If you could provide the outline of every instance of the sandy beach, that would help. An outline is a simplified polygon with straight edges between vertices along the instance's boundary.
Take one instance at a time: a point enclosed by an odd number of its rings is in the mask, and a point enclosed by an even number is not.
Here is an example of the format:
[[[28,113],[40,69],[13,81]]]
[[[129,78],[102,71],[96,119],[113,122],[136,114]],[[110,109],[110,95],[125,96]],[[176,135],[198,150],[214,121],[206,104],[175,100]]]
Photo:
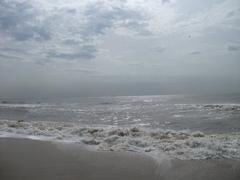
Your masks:
[[[0,180],[240,180],[240,31],[240,0],[96,0],[0,0]]]
[[[208,180],[212,179],[225,180],[236,180],[240,178],[240,161],[228,160],[193,160],[189,161],[177,160],[170,160],[165,158],[161,160],[154,160],[153,158],[130,152],[96,152],[82,147],[76,144],[49,142],[23,139],[1,138],[0,141],[0,180],[7,180],[66,180],[64,179],[73,180],[108,180],[113,179],[118,180],[122,179],[137,180],[156,180],[164,179],[168,180],[175,179],[204,179]]]

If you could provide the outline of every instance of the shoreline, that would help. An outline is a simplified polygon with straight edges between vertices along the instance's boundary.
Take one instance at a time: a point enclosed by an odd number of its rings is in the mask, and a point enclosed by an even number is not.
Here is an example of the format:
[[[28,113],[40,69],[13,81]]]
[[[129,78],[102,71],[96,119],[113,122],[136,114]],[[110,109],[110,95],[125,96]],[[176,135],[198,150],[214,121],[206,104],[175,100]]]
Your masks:
[[[138,126],[121,127],[115,126],[97,126],[99,125],[89,126],[76,124],[45,122],[26,122],[18,121],[0,120],[0,137],[18,137],[36,139],[60,141],[74,142],[91,147],[100,151],[131,151],[138,152],[143,154],[147,153],[149,156],[153,156],[164,153],[171,158],[184,160],[201,159],[236,159],[240,160],[240,145],[239,143],[240,133],[234,134],[213,134],[211,135],[205,134],[199,131],[193,131],[187,130],[185,131],[167,130],[159,128],[153,129],[153,128]]]
[[[40,179],[51,180],[57,180],[66,179],[73,180],[77,179],[92,180],[124,179],[135,180],[145,180],[149,179],[154,180],[191,179],[204,179],[209,180],[213,179],[224,180],[236,180],[240,178],[240,161],[227,159],[219,160],[171,160],[164,157],[157,160],[141,154],[132,152],[101,152],[89,150],[78,144],[42,141],[37,140],[9,138],[0,138],[0,179],[5,180],[18,180],[22,179],[27,180],[36,180]]]

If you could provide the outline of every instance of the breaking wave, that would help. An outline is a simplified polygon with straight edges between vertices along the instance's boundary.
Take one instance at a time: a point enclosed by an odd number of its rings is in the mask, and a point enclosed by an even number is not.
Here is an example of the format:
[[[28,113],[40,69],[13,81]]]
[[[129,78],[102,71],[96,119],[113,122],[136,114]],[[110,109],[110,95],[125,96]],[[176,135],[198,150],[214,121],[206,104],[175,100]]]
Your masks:
[[[236,159],[240,159],[240,133],[222,134],[217,134],[207,135],[201,132],[180,131],[145,128],[141,126],[124,127],[96,125],[92,126],[88,126],[75,123],[45,122],[28,122],[20,121],[0,120],[0,137],[21,137],[34,139],[58,141],[65,141],[78,143],[89,146],[100,151],[132,151],[147,154],[154,157],[160,153],[169,156],[170,158],[174,158],[187,160],[194,159],[221,159],[225,158]]]

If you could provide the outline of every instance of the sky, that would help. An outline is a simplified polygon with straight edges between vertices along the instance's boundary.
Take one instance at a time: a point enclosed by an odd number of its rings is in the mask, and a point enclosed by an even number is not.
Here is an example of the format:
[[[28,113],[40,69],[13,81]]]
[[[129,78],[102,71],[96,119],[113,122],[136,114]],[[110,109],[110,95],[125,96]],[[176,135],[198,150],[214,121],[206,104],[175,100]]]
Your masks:
[[[240,0],[203,0],[199,1],[193,0],[0,0],[0,97],[23,96],[94,96],[131,95],[209,93],[229,93],[240,92]]]

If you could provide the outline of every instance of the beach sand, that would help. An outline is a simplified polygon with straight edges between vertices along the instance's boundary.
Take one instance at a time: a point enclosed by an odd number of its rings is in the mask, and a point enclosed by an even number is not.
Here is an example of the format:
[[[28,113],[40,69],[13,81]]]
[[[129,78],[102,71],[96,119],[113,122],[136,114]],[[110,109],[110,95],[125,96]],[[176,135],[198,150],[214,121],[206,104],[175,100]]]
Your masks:
[[[220,180],[240,180],[240,161],[228,160],[171,160],[162,157],[158,160],[137,153],[129,152],[98,152],[87,149],[77,144],[50,142],[22,139],[2,138],[0,140],[0,180],[124,180],[174,180],[201,180],[211,180],[215,179]]]

